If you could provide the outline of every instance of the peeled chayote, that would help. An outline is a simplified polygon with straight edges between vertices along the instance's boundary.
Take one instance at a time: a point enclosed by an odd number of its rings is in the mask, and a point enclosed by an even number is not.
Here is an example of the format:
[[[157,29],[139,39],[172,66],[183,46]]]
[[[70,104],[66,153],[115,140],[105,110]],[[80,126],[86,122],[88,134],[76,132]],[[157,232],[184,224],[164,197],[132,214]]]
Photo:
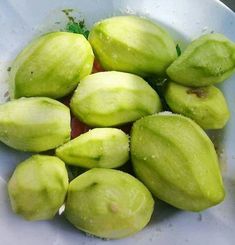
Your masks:
[[[30,98],[22,98],[5,103],[0,105],[0,141],[13,148],[24,151],[39,152],[55,148],[70,140],[70,112],[68,107],[57,101],[49,98],[38,97]]]
[[[8,191],[13,211],[28,220],[44,220],[53,218],[64,202],[68,187],[68,175],[64,163],[58,158],[53,156],[39,155],[34,155],[17,166],[8,184]]]
[[[174,114],[160,114],[145,117],[134,123],[131,134],[131,156],[135,172],[137,176],[149,189],[156,197],[178,208],[193,211],[199,211],[220,203],[224,198],[224,189],[217,156],[213,144],[205,132],[194,122],[190,119],[180,115]]]
[[[225,99],[222,92],[214,86],[210,86],[197,88],[186,87],[173,82],[169,82],[166,88],[165,94],[165,98],[167,103],[173,112],[181,114],[186,116],[192,119],[199,124],[202,128],[207,129],[219,129],[224,127],[228,120],[230,115],[228,107]]]
[[[22,97],[42,96],[54,98],[59,98],[68,94],[74,90],[81,79],[91,73],[94,57],[91,46],[84,36],[78,34],[63,32],[54,32],[42,36],[30,43],[17,57],[13,63],[10,74],[10,95],[11,99]]]
[[[129,138],[122,130],[113,128],[97,128],[89,131],[81,135],[69,142],[63,145],[56,149],[56,155],[64,161],[65,163],[82,167],[87,168],[101,167],[106,168],[113,168],[118,167],[124,164],[128,160],[129,156]]]
[[[192,42],[186,49],[180,57],[179,57],[168,67],[167,72],[168,76],[174,81],[183,85],[188,86],[198,87],[212,85],[212,84],[224,81],[232,75],[235,69],[235,44],[224,36],[223,34],[208,34],[200,37]]]
[[[111,71],[109,72],[101,72],[94,74],[88,76],[81,81],[73,96],[70,104],[71,109],[75,116],[88,125],[100,127],[120,125],[125,123],[134,121],[144,116],[158,112],[161,110],[161,102],[158,95],[145,80],[138,76],[122,72]]]
[[[132,176],[121,171],[109,169],[94,168],[77,177],[70,183],[65,208],[65,216],[76,228],[99,237],[111,239],[117,239],[131,235],[139,231],[145,227],[149,221],[153,211],[154,201],[148,189],[138,180]]]
[[[114,17],[103,20],[95,24],[90,33],[89,39],[97,59],[98,59],[102,66],[106,70],[114,70],[132,73],[142,76],[161,75],[165,73],[167,67],[176,59],[177,55],[174,42],[171,36],[161,27],[149,20],[135,16],[117,16],[119,17]]]

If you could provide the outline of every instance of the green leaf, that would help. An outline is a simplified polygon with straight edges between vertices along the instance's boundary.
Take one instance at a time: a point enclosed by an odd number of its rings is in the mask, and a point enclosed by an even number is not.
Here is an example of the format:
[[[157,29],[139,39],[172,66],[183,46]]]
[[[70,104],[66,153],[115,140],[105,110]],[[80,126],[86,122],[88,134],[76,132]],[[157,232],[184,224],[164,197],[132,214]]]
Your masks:
[[[84,20],[77,22],[73,21],[69,21],[66,26],[66,31],[70,32],[84,35],[87,39],[88,38],[89,32],[89,31],[86,27],[84,23]]]

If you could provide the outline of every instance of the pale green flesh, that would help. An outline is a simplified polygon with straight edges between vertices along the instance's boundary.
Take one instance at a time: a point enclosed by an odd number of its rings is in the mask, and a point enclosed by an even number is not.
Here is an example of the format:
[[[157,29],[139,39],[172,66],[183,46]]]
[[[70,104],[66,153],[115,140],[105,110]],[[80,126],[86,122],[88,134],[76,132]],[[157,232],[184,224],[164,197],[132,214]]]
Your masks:
[[[11,99],[22,97],[43,96],[54,98],[59,98],[66,95],[75,89],[78,83],[82,78],[91,73],[94,57],[90,44],[87,41],[82,35],[62,32],[55,32],[44,35],[30,43],[17,57],[13,63],[10,75],[10,93]]]
[[[134,124],[131,135],[131,156],[135,172],[140,180],[146,185],[155,196],[178,208],[193,211],[199,211],[217,204],[223,200],[224,196],[224,190],[216,153],[213,145],[209,138],[199,126],[191,120],[185,117],[178,115],[163,115],[159,114],[142,118]]]
[[[53,218],[63,203],[68,189],[68,177],[65,165],[59,158],[52,156],[35,155],[18,165],[8,183],[8,191],[13,211],[28,220],[44,220]]]
[[[97,128],[99,129],[94,129],[84,134],[83,134],[62,146],[56,149],[56,155],[62,159],[65,163],[82,167],[87,168],[101,167],[106,168],[113,168],[118,167],[124,164],[128,160],[129,156],[129,141],[128,137],[125,133],[118,129],[110,128]]]
[[[39,152],[55,148],[70,140],[70,114],[69,110],[66,106],[59,102],[48,98],[37,97],[35,98],[23,98],[0,105],[0,141],[13,148],[24,151]]]
[[[141,76],[158,75],[164,74],[167,67],[175,60],[177,56],[174,41],[167,32],[157,25],[152,22],[142,18],[134,16],[123,16],[119,17],[115,17],[104,20],[95,24],[89,36],[89,40],[92,46],[96,56],[103,67],[107,70],[115,70],[133,73]]]
[[[183,85],[190,86],[198,87],[202,86],[206,86],[223,81],[230,77],[234,73],[235,67],[235,44],[231,41],[221,34],[207,34],[197,39],[190,44],[186,49],[183,54],[179,57],[168,67],[167,72],[168,76],[174,81]]]
[[[116,72],[101,72],[88,76],[81,81],[72,98],[70,106],[73,114],[88,125],[100,127],[120,125],[125,123],[134,121],[137,119],[147,115],[152,114],[161,110],[161,103],[158,94],[141,78],[135,75],[121,72]]]
[[[198,90],[183,86],[172,82],[167,85],[167,87],[165,94],[165,98],[167,103],[173,112],[181,114],[186,116],[192,119],[199,124],[202,128],[207,129],[219,129],[224,127],[227,122],[229,118],[230,114],[226,101],[221,91],[217,88],[213,86],[198,88]],[[197,96],[197,91],[199,92]],[[192,92],[195,91],[195,93]]]
[[[125,237],[137,232],[145,227],[149,221],[153,211],[154,201],[150,193],[144,185],[132,176],[126,173],[117,170],[105,169],[99,169],[90,170],[79,176],[70,183],[65,210],[65,216],[73,225],[79,229],[99,237],[114,239]]]

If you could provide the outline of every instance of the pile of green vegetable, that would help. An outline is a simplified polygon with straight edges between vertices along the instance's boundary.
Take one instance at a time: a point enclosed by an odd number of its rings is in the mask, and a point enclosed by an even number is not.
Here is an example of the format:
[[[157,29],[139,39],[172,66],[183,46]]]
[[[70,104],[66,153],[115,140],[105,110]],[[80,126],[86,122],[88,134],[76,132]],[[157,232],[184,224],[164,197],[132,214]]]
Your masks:
[[[17,57],[13,63],[10,75],[10,91],[11,101],[0,105],[0,140],[7,145],[18,150],[37,153],[18,165],[8,183],[8,190],[13,211],[29,220],[43,220],[53,218],[61,206],[65,204],[65,217],[78,229],[102,238],[116,239],[128,236],[143,229],[150,220],[155,205],[152,195],[180,209],[192,211],[200,211],[217,204],[223,201],[225,193],[216,153],[213,144],[203,129],[219,129],[224,127],[230,117],[226,101],[221,91],[213,85],[230,77],[235,69],[235,44],[220,34],[207,34],[193,41],[179,57],[172,37],[161,27],[149,20],[134,16],[122,16],[102,20],[94,25],[87,40],[83,35],[65,32],[57,32],[46,34],[31,42]],[[94,128],[70,141],[70,121],[71,113],[81,121]],[[156,79],[164,77],[167,81],[160,96],[147,82],[150,77]],[[69,183],[67,170],[65,164],[88,169]],[[122,171],[109,168],[117,168],[129,161],[129,154],[136,177]],[[106,71],[90,75],[95,57]],[[129,136],[116,127],[134,122]],[[56,100],[61,98],[73,92],[69,107]],[[44,151],[55,149],[55,156],[46,155]],[[166,103],[172,112],[164,112]],[[85,36],[89,33],[84,30]]]

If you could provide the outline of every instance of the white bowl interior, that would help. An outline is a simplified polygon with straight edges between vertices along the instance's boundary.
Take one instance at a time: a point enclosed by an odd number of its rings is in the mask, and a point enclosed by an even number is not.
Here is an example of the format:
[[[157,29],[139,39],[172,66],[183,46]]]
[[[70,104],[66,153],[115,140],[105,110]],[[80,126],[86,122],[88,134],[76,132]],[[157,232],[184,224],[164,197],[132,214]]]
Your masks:
[[[95,22],[101,19],[117,15],[136,14],[150,18],[165,27],[172,34],[177,44],[178,42],[183,49],[189,41],[201,35],[212,31],[222,33],[235,42],[235,14],[218,1],[206,0],[189,1],[185,0],[114,0],[54,0],[50,1],[46,0],[6,0],[0,2],[0,28],[1,32],[0,43],[0,103],[7,100],[7,86],[8,74],[7,69],[18,52],[34,37],[46,32],[64,28],[68,20],[61,10],[70,8],[74,10],[71,15],[84,20],[89,27]],[[222,171],[226,187],[227,195],[225,201],[217,206],[200,213],[185,212],[180,211],[161,202],[157,202],[155,211],[150,223],[143,231],[131,237],[122,240],[106,241],[105,244],[168,244],[203,244],[210,243],[215,245],[228,244],[234,244],[235,218],[235,151],[234,147],[235,121],[234,93],[235,89],[235,75],[219,86],[224,92],[229,104],[231,115],[230,121],[224,130],[220,130],[209,133],[218,149]],[[45,222],[27,222],[15,215],[11,212],[6,190],[6,184],[17,163],[26,158],[29,154],[16,151],[0,143],[0,241],[3,245],[22,244],[66,245],[85,244],[103,244],[102,240],[90,237],[72,227],[63,217],[57,216],[54,220]]]

